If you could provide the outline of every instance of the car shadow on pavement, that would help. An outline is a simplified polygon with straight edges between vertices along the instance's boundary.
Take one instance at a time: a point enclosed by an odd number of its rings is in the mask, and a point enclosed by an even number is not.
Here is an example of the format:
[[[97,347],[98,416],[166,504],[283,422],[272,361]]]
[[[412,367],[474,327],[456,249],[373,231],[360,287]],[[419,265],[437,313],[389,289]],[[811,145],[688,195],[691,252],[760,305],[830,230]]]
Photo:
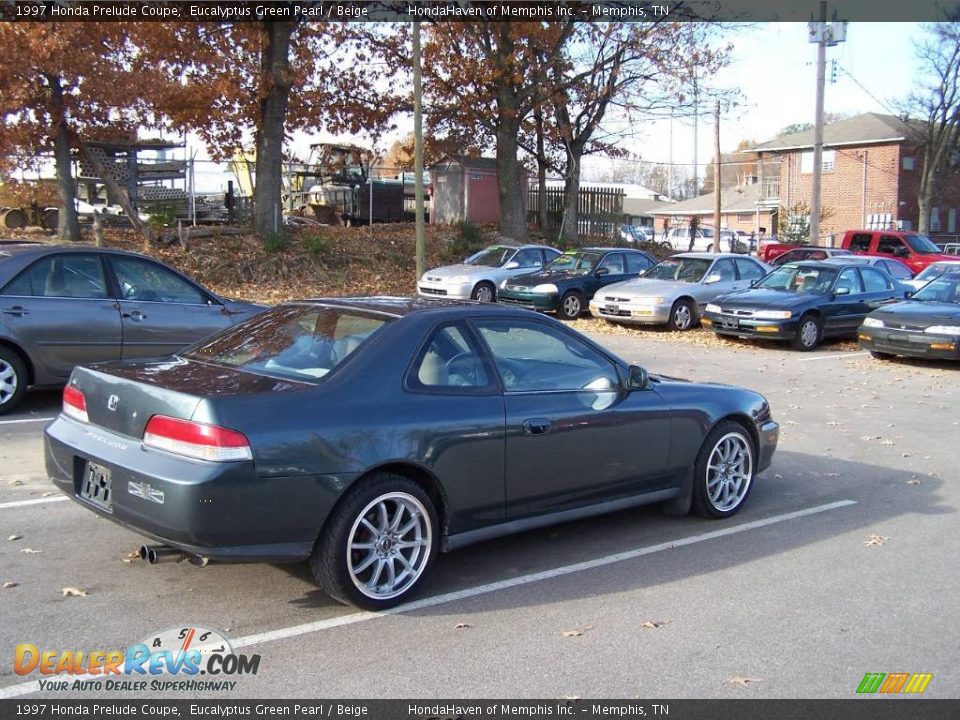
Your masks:
[[[630,572],[592,572],[589,583],[577,573],[555,580],[544,602],[640,589],[719,571],[816,544],[840,536],[849,536],[850,553],[870,552],[865,545],[871,535],[884,535],[883,524],[902,515],[931,516],[957,512],[955,507],[944,502],[939,493],[944,481],[929,474],[794,452],[778,452],[774,466],[759,476],[742,512],[725,520],[706,520],[695,516],[667,517],[652,505],[579,521],[575,521],[482,543],[438,557],[415,599],[421,599],[562,567],[640,548],[666,543],[843,500],[853,500],[855,504],[697,543],[695,550],[674,547],[631,562]],[[530,592],[497,589],[495,600],[486,599],[485,606],[529,605]],[[327,607],[336,603],[319,589],[287,601],[299,607]],[[460,601],[410,611],[422,614],[441,615],[462,613]],[[283,567],[307,581],[311,577],[305,565]]]

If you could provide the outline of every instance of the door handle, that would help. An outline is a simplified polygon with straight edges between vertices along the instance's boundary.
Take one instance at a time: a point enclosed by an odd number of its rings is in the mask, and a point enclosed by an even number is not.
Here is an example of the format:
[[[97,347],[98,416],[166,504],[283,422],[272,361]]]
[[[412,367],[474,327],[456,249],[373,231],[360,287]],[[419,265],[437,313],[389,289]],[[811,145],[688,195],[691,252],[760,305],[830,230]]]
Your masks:
[[[123,313],[123,318],[128,318],[134,321],[138,322],[146,319],[147,315],[138,310],[135,310],[129,313]]]
[[[11,315],[16,317],[20,317],[24,315],[28,315],[30,311],[22,306],[14,306],[9,308],[5,308],[2,312],[5,314]]]
[[[534,418],[526,420],[522,423],[523,428],[526,434],[535,435],[541,435],[545,434],[549,431],[551,424],[549,420],[544,418]]]

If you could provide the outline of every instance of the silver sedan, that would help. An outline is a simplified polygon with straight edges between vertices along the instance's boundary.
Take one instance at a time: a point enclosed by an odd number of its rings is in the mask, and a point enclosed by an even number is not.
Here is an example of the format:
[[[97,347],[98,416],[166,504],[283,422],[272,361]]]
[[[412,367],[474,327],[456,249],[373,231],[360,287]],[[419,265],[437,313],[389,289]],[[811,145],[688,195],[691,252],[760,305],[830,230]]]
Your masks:
[[[592,316],[620,323],[656,325],[667,325],[669,329],[683,331],[694,327],[707,303],[719,296],[736,290],[745,289],[770,271],[771,267],[753,258],[733,253],[703,253],[694,252],[675,255],[657,264],[635,279],[610,285],[598,292],[589,305]]]
[[[484,302],[490,302],[496,300],[496,289],[504,281],[518,275],[535,272],[560,255],[560,251],[552,247],[540,245],[524,245],[518,246],[496,245],[487,248],[469,257],[461,264],[446,266],[427,271],[420,279],[418,286],[418,295],[425,297],[437,297],[478,300]]]

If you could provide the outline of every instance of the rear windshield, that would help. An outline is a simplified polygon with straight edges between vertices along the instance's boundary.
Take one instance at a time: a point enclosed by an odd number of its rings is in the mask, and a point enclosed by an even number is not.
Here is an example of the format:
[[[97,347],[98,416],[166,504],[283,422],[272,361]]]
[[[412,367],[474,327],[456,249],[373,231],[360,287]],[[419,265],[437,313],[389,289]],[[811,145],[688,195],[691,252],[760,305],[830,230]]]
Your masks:
[[[270,375],[299,380],[315,380],[323,377],[353,354],[373,334],[392,319],[352,309],[309,305],[289,305],[267,311],[193,346],[183,353],[184,357]]]

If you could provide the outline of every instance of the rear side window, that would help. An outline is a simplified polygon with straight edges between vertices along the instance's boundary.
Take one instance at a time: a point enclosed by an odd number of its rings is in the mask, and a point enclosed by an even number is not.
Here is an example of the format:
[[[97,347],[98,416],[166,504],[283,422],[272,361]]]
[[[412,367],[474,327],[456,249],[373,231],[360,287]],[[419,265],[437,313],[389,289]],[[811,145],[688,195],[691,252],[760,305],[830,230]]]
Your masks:
[[[437,330],[420,353],[408,379],[409,385],[416,389],[486,388],[491,386],[490,373],[480,351],[467,337],[461,327],[454,325],[448,325]]]
[[[884,270],[886,270],[894,279],[909,279],[913,275],[909,268],[897,261],[889,261],[885,260],[880,263]]]
[[[95,255],[71,254],[69,255],[57,255],[39,260],[22,272],[3,288],[2,294],[16,296],[53,297],[96,299],[104,299],[108,297],[107,289],[102,266],[99,258]]]
[[[867,252],[870,250],[870,246],[872,235],[869,233],[859,233],[852,236],[849,248],[851,251],[862,252]]]
[[[875,269],[870,267],[865,267],[860,270],[866,292],[878,292],[891,289],[891,283],[882,273]]]

